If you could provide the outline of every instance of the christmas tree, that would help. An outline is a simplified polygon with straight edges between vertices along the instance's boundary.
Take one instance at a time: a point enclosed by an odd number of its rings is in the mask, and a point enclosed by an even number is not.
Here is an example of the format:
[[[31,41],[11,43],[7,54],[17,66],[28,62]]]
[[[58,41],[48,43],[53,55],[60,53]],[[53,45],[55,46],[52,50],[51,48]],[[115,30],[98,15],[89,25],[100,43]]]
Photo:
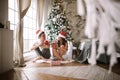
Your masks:
[[[51,43],[52,42],[56,40],[58,35],[60,31],[65,31],[67,35],[66,34],[66,39],[70,41],[72,40],[70,27],[69,26],[69,21],[66,16],[65,11],[63,11],[62,1],[60,0],[54,0],[53,3],[53,7],[52,5],[51,11],[48,18],[48,22],[45,26],[46,31],[45,29],[45,31],[47,35],[47,39],[49,39]]]

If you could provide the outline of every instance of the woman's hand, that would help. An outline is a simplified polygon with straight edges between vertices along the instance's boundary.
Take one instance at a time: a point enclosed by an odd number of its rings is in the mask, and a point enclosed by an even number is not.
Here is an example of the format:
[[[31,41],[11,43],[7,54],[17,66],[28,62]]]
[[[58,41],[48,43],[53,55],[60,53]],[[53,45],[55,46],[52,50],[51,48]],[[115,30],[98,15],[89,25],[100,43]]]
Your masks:
[[[57,49],[57,43],[55,42],[52,43],[52,48],[55,49]]]
[[[53,56],[55,56],[58,60],[62,60],[62,56],[58,53],[57,49],[52,48]]]

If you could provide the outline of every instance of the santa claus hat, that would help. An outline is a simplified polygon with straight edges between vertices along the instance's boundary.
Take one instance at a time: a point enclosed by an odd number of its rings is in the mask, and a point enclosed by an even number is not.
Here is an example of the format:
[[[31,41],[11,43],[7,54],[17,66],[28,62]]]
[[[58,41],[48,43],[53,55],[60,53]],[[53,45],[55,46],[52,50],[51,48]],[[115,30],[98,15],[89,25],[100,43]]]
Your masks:
[[[66,32],[62,31],[61,31],[58,36],[59,37],[66,38]]]
[[[36,34],[38,38],[39,36],[43,31],[39,29],[39,30],[36,31]]]

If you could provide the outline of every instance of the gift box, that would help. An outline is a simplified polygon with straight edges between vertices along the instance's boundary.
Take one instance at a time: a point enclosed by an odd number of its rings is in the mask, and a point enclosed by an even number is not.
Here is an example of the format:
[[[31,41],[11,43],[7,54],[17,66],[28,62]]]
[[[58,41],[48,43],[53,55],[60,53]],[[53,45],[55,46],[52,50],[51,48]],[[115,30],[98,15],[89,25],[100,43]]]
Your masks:
[[[50,64],[52,66],[57,66],[61,65],[61,61],[60,60],[54,61],[52,60]]]

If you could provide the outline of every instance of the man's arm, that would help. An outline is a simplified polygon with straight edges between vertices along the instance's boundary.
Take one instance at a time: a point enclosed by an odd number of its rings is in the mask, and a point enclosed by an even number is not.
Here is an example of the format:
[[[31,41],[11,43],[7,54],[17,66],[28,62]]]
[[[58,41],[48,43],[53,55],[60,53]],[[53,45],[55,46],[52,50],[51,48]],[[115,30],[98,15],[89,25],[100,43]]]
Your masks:
[[[37,42],[35,43],[34,43],[31,49],[31,50],[35,50],[37,48],[42,46],[42,44]]]
[[[32,46],[31,51],[34,50],[40,46],[38,45],[33,45],[33,48]]]

